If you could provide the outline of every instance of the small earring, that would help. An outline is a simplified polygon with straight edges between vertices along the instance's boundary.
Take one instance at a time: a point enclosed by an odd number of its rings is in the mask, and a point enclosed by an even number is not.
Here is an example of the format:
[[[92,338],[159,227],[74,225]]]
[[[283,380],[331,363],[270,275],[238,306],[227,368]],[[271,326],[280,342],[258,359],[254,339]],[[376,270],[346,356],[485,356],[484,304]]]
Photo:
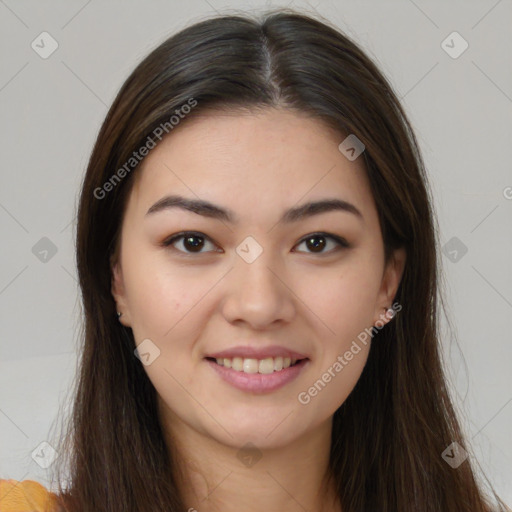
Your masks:
[[[395,310],[391,308],[385,309],[387,308],[383,308],[387,311],[385,311],[386,316],[390,317],[391,320],[395,315]]]
[[[122,315],[122,313],[121,312],[117,312],[117,318],[119,319]]]

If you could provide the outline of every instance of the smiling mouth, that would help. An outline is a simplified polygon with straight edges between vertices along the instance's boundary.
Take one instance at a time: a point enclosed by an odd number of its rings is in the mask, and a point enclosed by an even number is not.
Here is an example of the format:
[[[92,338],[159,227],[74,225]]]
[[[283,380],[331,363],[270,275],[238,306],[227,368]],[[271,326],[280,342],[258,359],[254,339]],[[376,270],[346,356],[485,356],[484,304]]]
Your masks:
[[[270,357],[262,359],[236,357],[232,358],[217,358],[207,357],[206,359],[226,368],[243,373],[254,374],[258,373],[263,374],[270,374],[278,372],[307,360],[307,358],[303,359],[292,359],[288,357]]]

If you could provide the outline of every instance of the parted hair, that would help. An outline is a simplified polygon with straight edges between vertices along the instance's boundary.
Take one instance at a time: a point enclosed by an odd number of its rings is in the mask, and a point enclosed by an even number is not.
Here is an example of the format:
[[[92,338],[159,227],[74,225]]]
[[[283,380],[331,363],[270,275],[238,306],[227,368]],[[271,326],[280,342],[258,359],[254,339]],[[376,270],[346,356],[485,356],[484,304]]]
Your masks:
[[[182,106],[195,99],[194,113],[207,109],[288,109],[312,116],[343,134],[353,134],[366,145],[362,156],[379,217],[387,260],[394,248],[405,247],[408,259],[394,300],[403,306],[401,312],[378,332],[378,342],[372,343],[367,363],[353,391],[334,414],[329,469],[344,512],[489,512],[493,504],[477,477],[472,456],[454,469],[440,455],[454,441],[470,452],[449,392],[441,358],[439,316],[443,309],[437,227],[426,171],[415,135],[393,88],[380,70],[355,42],[325,19],[287,9],[278,9],[256,16],[240,13],[211,17],[180,30],[150,52],[124,82],[104,120],[91,154],[80,191],[76,237],[76,254],[83,315],[79,363],[71,411],[60,447],[59,486],[63,509],[72,512],[168,512],[188,510],[177,483],[178,457],[165,439],[157,411],[157,394],[134,351],[133,332],[118,322],[112,293],[110,260],[118,245],[123,214],[137,165],[100,199],[97,192],[146,140]],[[187,119],[180,120],[186,130]]]

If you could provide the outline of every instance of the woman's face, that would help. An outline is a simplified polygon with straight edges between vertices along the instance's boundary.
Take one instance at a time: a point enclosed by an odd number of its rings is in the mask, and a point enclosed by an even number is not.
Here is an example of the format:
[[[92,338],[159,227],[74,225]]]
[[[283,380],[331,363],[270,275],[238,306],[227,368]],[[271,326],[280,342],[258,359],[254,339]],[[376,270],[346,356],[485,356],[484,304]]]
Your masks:
[[[386,323],[385,309],[391,305],[403,270],[403,251],[385,269],[383,243],[377,214],[361,156],[350,162],[337,147],[344,139],[318,121],[290,111],[270,109],[258,114],[208,112],[185,121],[150,152],[137,171],[123,220],[119,257],[113,264],[113,292],[123,325],[131,327],[146,371],[158,394],[161,414],[169,428],[187,428],[235,448],[250,442],[260,448],[283,446],[326,425],[354,387],[368,358],[371,325]],[[343,201],[350,205],[343,208],[301,207],[321,201]],[[213,206],[181,208],[179,202],[207,202]]]

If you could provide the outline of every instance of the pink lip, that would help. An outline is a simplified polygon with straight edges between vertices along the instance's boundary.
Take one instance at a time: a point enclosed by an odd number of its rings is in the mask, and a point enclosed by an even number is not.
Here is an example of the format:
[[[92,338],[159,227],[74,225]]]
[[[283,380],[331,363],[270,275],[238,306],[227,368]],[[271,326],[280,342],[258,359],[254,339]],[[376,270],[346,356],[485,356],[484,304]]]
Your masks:
[[[257,347],[245,346],[238,346],[208,355],[205,357],[218,358],[227,358],[231,359],[235,357],[261,359],[272,357],[288,357],[291,359],[306,359],[308,356],[288,349],[284,347],[280,346]]]
[[[210,366],[222,379],[236,388],[244,391],[248,391],[256,393],[267,393],[279,389],[296,378],[305,366],[309,363],[309,359],[304,359],[295,365],[270,374],[262,374],[256,373],[252,374],[241,372],[222,366],[211,360],[206,360]]]

